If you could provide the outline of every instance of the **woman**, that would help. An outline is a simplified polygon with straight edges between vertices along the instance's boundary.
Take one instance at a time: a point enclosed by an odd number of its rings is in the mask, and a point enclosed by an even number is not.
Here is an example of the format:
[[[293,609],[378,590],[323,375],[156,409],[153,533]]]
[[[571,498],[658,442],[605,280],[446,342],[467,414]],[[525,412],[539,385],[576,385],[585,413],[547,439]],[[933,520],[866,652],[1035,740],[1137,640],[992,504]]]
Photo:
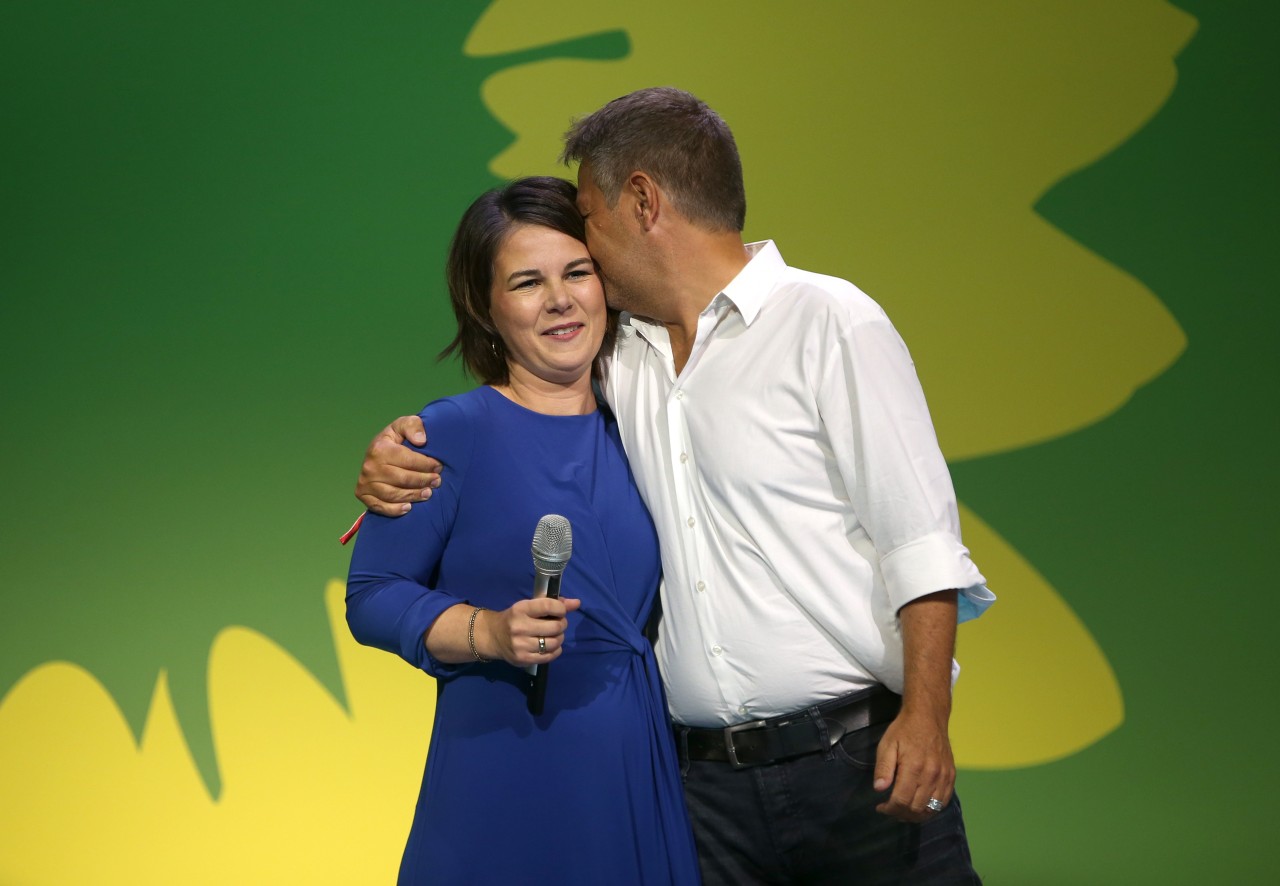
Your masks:
[[[424,779],[400,873],[400,883],[697,883],[697,866],[654,655],[641,632],[658,592],[659,562],[655,531],[634,485],[612,418],[598,410],[592,387],[593,370],[614,329],[584,237],[573,185],[556,178],[530,178],[482,195],[465,213],[450,248],[447,278],[459,332],[445,353],[457,352],[482,387],[429,404],[422,414],[432,433],[425,451],[442,461],[442,485],[431,498],[397,520],[368,515],[352,558],[347,597],[348,624],[357,640],[399,654],[438,679],[438,701]],[[551,512],[569,518],[574,544],[559,600],[530,598],[534,574],[529,548],[538,519]],[[526,707],[527,666],[550,664],[544,711],[535,717]]]

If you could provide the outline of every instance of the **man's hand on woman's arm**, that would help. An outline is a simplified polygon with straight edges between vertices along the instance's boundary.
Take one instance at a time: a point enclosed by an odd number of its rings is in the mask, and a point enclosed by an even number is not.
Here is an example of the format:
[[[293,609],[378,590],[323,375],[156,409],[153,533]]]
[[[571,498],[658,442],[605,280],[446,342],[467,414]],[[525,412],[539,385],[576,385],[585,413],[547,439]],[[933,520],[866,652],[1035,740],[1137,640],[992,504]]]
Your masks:
[[[402,445],[406,440],[418,446],[425,445],[427,438],[420,417],[415,416],[401,416],[376,436],[367,448],[355,491],[356,497],[371,511],[389,517],[400,516],[408,512],[413,502],[427,500],[440,482],[440,462]]]

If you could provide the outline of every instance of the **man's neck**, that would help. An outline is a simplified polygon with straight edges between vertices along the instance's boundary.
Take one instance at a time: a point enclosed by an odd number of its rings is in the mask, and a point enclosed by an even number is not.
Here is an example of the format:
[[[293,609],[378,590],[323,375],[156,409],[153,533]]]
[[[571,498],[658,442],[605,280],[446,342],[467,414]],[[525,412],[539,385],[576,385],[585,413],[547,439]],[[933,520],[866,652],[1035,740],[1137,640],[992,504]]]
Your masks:
[[[672,248],[667,269],[667,288],[662,303],[665,316],[657,317],[666,326],[671,343],[676,373],[681,372],[691,356],[697,333],[699,317],[708,304],[737,276],[751,259],[738,233],[712,233],[699,230],[687,237],[683,238]]]

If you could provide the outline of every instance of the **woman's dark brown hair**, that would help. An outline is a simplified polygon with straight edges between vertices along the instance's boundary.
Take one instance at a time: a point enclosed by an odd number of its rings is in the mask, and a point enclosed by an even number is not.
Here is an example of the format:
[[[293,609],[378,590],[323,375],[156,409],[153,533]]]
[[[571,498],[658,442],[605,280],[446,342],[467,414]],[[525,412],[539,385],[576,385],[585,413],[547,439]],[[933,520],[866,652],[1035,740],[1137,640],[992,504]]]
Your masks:
[[[452,239],[446,269],[449,293],[458,328],[455,337],[438,358],[459,355],[467,372],[483,384],[505,384],[509,380],[505,346],[489,314],[495,260],[510,231],[519,224],[544,226],[585,243],[585,225],[576,205],[576,188],[572,183],[556,177],[527,177],[482,194],[465,212]],[[617,313],[610,309],[601,354],[610,353],[616,333]],[[593,377],[599,378],[601,360],[598,356],[593,366]]]

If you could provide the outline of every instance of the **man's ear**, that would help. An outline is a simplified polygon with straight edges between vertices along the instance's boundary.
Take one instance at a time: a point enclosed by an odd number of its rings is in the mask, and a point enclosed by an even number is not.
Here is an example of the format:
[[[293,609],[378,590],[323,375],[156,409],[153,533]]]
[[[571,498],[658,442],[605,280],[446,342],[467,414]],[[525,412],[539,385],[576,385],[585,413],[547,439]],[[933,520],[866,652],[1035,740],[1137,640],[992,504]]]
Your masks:
[[[665,197],[657,183],[644,171],[635,171],[627,179],[626,186],[635,202],[631,209],[637,222],[644,231],[649,231],[655,226],[665,206]]]

